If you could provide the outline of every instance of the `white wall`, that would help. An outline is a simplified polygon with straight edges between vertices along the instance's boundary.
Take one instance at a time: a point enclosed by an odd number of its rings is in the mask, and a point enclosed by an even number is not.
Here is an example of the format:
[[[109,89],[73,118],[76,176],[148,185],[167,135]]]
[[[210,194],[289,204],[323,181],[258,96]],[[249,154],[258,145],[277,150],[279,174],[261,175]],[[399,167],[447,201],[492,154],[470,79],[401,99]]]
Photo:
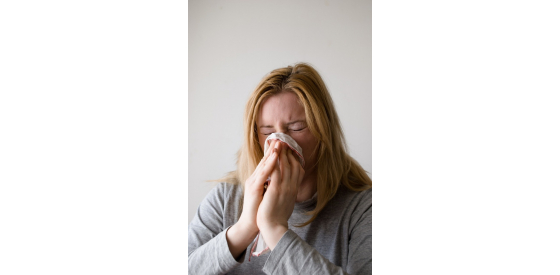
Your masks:
[[[316,68],[323,78],[331,94],[341,120],[351,155],[371,174],[372,168],[372,141],[371,117],[372,70],[371,1],[199,1],[189,1],[189,72],[188,77],[189,167],[189,222],[194,216],[198,205],[215,184],[205,181],[219,178],[227,172],[235,169],[235,155],[242,142],[242,119],[244,107],[248,97],[263,76],[274,69],[300,62],[308,62]]]

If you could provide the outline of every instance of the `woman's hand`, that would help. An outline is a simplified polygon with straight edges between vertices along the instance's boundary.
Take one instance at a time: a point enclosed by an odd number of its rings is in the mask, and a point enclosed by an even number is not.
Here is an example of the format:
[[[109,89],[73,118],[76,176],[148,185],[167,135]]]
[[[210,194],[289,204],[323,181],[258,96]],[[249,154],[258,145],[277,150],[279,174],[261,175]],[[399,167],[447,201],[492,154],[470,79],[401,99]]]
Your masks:
[[[243,209],[240,218],[237,223],[226,231],[226,237],[230,251],[233,257],[236,258],[246,249],[260,231],[257,225],[257,212],[263,198],[264,188],[264,184],[277,165],[278,154],[275,149],[280,142],[273,140],[263,158],[256,168],[252,175],[246,180],[244,187]]]
[[[257,216],[257,212],[263,198],[264,190],[264,184],[272,173],[275,166],[277,166],[277,159],[278,155],[277,148],[280,142],[276,140],[273,140],[263,158],[256,168],[252,175],[246,180],[244,187],[244,194],[243,209],[239,221],[245,224],[247,228],[257,232],[259,231],[256,218]]]
[[[257,224],[267,244],[272,251],[282,236],[288,229],[288,219],[292,214],[297,196],[299,186],[303,178],[305,172],[298,161],[293,155],[288,146],[284,144],[280,144],[279,149],[280,165],[275,165],[271,177],[271,181],[263,198],[258,209],[257,218]]]

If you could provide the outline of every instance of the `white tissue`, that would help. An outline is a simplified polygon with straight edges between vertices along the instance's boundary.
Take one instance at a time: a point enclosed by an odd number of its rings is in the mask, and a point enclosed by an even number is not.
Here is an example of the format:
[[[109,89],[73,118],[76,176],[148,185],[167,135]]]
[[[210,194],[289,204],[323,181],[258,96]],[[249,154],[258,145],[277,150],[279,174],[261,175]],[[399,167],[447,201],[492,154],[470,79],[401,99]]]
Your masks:
[[[279,140],[286,144],[298,155],[299,161],[303,168],[305,164],[301,148],[297,143],[291,136],[281,133],[273,133],[269,135],[265,141],[264,152],[266,152],[272,140]]]

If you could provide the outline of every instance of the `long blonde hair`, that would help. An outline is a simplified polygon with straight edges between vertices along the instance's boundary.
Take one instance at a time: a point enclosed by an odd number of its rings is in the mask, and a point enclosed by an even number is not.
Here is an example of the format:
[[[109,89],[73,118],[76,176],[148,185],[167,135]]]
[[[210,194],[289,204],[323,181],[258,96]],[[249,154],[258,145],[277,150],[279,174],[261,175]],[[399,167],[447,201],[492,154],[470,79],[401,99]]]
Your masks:
[[[246,106],[244,117],[244,136],[243,145],[238,153],[237,170],[230,173],[220,180],[243,186],[245,182],[254,171],[264,154],[260,146],[256,130],[256,124],[261,105],[267,98],[283,91],[290,91],[297,95],[305,110],[307,124],[311,132],[318,139],[317,152],[317,203],[315,209],[306,214],[313,215],[308,221],[298,226],[305,226],[314,220],[336,193],[340,184],[343,184],[351,190],[360,191],[371,188],[372,182],[365,171],[347,152],[347,147],[342,129],[330,95],[322,79],[315,69],[306,63],[298,63],[293,66],[276,69],[264,77],[252,94]]]

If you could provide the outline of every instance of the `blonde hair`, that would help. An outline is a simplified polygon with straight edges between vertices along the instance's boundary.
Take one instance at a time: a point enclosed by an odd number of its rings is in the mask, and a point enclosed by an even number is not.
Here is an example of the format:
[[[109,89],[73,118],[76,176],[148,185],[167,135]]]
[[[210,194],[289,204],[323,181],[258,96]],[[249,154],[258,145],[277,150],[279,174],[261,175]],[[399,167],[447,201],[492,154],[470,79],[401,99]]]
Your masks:
[[[243,186],[245,182],[254,171],[263,156],[263,152],[259,142],[256,130],[257,119],[262,103],[269,97],[284,91],[289,91],[295,93],[305,110],[305,114],[308,127],[318,141],[317,150],[317,161],[315,165],[317,169],[317,203],[315,209],[306,214],[313,215],[308,221],[298,226],[305,226],[313,221],[336,193],[341,183],[351,190],[360,191],[371,188],[372,182],[365,171],[347,152],[347,147],[342,129],[330,95],[322,79],[315,69],[306,63],[298,63],[293,66],[276,69],[264,77],[252,94],[246,106],[244,117],[244,134],[243,145],[238,153],[237,170],[230,173],[220,180]],[[242,207],[242,200],[239,205]]]

